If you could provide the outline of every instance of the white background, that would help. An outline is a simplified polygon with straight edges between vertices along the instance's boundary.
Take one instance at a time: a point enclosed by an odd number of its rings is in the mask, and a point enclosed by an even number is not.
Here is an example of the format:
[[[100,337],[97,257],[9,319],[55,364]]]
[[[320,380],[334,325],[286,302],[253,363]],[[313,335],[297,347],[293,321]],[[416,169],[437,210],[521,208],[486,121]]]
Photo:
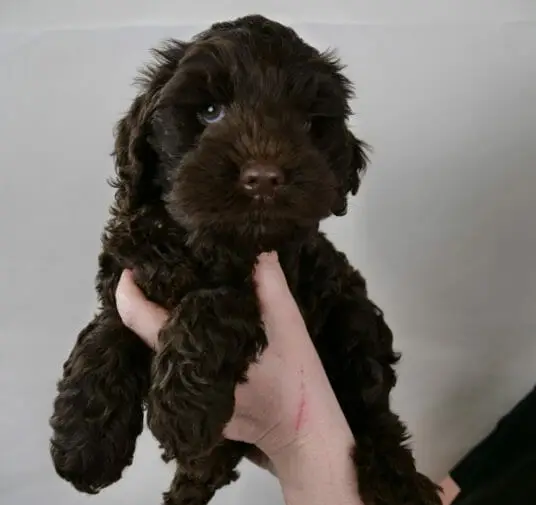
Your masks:
[[[153,45],[167,37],[187,38],[213,21],[256,12],[293,24],[307,40],[320,48],[337,47],[357,88],[355,131],[375,147],[370,170],[348,217],[325,223],[331,238],[367,276],[375,299],[384,308],[403,356],[394,406],[409,423],[420,468],[437,479],[535,383],[536,372],[536,3],[532,0],[331,0],[186,2],[158,0],[0,0],[0,315],[0,379],[2,406],[0,413],[0,504],[78,505],[89,502],[54,474],[48,454],[48,418],[61,365],[77,333],[91,315],[95,305],[93,286],[100,235],[112,194],[105,181],[111,172],[112,127],[133,96],[132,79]],[[134,464],[119,483],[89,500],[93,505],[158,504],[172,473],[159,459],[155,441],[146,433],[139,443]],[[276,480],[244,463],[242,480],[217,494],[214,504],[282,503]]]

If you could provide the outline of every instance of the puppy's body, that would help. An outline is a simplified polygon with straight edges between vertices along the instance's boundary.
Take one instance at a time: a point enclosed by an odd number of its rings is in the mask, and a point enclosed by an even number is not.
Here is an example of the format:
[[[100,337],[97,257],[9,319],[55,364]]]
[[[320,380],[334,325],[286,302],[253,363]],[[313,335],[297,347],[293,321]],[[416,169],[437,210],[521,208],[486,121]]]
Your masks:
[[[381,312],[367,296],[364,279],[317,229],[322,218],[345,213],[347,192],[356,193],[366,162],[362,143],[347,130],[349,86],[336,61],[305,44],[292,30],[256,15],[213,26],[190,43],[173,42],[161,51],[158,65],[146,71],[143,90],[118,126],[116,148],[117,165],[116,198],[104,236],[96,287],[102,307],[91,323],[82,331],[66,363],[54,405],[52,455],[57,472],[79,490],[94,493],[118,480],[131,462],[137,438],[143,428],[143,405],[147,406],[148,426],[164,448],[164,458],[177,461],[177,473],[164,501],[168,505],[205,505],[217,490],[237,477],[235,466],[251,447],[222,439],[222,430],[233,413],[234,389],[266,344],[252,279],[256,257],[261,251],[277,250],[287,278],[356,440],[356,466],[360,494],[366,505],[439,505],[435,485],[416,471],[403,425],[389,409],[389,393],[395,384],[393,339]],[[159,350],[154,354],[123,326],[115,307],[115,290],[123,268],[134,269],[136,281],[148,297],[168,309],[171,317],[161,332]]]

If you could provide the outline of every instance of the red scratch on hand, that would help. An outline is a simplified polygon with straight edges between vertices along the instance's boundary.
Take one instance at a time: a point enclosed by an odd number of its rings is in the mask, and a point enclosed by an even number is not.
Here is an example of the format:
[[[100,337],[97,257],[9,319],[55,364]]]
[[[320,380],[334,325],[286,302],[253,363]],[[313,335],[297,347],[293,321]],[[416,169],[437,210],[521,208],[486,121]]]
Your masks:
[[[300,402],[296,419],[295,428],[298,432],[303,425],[305,419],[305,415],[306,401],[304,375],[302,368],[300,371]]]

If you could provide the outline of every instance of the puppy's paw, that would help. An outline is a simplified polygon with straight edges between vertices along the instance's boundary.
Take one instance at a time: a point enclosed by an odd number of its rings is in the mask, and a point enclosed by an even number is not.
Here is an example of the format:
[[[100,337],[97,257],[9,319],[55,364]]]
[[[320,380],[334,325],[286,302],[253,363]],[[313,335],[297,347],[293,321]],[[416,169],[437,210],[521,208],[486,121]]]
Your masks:
[[[164,505],[206,505],[210,502],[216,491],[237,480],[239,475],[236,469],[246,450],[245,444],[229,441],[225,441],[201,459],[182,462],[178,466],[175,476],[168,491],[164,493]]]
[[[415,497],[408,503],[414,503],[420,505],[441,505],[442,501],[440,496],[441,488],[424,475],[417,473],[414,484],[411,488],[415,490]]]
[[[143,413],[140,404],[130,404],[130,395],[107,395],[105,391],[71,388],[61,389],[55,403],[55,410],[50,422],[54,431],[50,445],[50,451],[56,472],[78,490],[90,494],[95,494],[120,479],[124,469],[132,463],[137,438],[143,427]]]
[[[417,473],[413,473],[410,475],[403,475],[391,472],[380,475],[372,471],[365,476],[360,478],[360,491],[362,500],[365,505],[441,505],[440,488],[424,475]]]

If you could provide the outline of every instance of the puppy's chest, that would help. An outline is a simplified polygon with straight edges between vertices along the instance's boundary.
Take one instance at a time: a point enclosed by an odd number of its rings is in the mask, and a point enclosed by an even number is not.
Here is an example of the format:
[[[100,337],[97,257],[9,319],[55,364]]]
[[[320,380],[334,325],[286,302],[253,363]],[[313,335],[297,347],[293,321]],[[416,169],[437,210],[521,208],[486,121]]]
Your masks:
[[[195,264],[184,257],[177,261],[173,261],[154,258],[150,261],[138,262],[134,261],[134,276],[137,284],[149,299],[169,310],[173,309],[179,305],[184,297],[190,293],[202,290],[210,290],[229,289],[230,294],[239,292],[244,296],[256,303],[256,295],[251,276],[244,270],[239,269],[226,271],[218,268],[204,267]],[[318,304],[310,283],[303,284],[298,277],[290,279],[289,286],[311,335],[314,340],[318,337],[324,324],[328,308],[327,304]]]
[[[128,233],[121,227],[114,229],[105,241],[103,254],[101,258],[101,275],[110,278],[116,278],[121,268],[129,268],[133,270],[136,282],[148,298],[169,310],[176,308],[185,296],[195,291],[228,288],[232,292],[239,292],[247,298],[256,298],[252,277],[255,255],[247,259],[235,251],[216,251],[209,256],[209,261],[202,261],[186,246],[184,237],[152,230],[148,234],[146,223],[129,227]],[[316,338],[320,332],[325,321],[328,310],[324,283],[321,276],[316,275],[315,261],[305,260],[300,254],[290,255],[291,259],[279,256],[290,288],[312,337]],[[319,303],[318,292],[323,292],[323,303]]]
[[[176,308],[185,296],[198,291],[213,291],[229,290],[230,294],[240,293],[241,297],[254,298],[255,294],[250,269],[242,268],[231,268],[220,265],[202,264],[189,256],[180,254],[175,257],[152,257],[143,261],[134,261],[134,277],[137,284],[143,291],[148,298],[169,310]]]
[[[193,268],[186,268],[182,265],[178,265],[174,268],[170,268],[163,265],[156,265],[150,268],[140,268],[135,271],[136,281],[150,299],[170,310],[178,306],[186,295],[196,291],[229,289],[229,297],[238,294],[253,303],[257,303],[255,290],[251,280],[242,280],[237,276],[230,275],[226,276],[212,272],[208,269],[201,273]],[[291,285],[291,291],[303,317],[311,337],[315,341],[322,338],[321,334],[327,317],[327,305],[317,305],[311,293],[300,289],[300,284]]]

